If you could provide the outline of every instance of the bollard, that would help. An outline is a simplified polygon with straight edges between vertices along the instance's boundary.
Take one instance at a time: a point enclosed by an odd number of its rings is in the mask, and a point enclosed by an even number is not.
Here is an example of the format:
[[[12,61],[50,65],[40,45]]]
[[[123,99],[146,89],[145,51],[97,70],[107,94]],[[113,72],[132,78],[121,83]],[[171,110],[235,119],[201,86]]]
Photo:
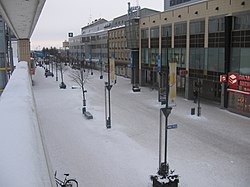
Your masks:
[[[191,115],[195,115],[195,108],[191,108]]]

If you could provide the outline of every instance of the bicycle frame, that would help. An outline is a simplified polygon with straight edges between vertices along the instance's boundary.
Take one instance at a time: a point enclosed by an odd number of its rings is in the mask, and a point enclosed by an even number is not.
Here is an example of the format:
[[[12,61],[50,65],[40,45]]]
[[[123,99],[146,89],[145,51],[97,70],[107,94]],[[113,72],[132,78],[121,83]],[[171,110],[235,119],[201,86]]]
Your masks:
[[[58,187],[59,184],[61,187],[78,187],[78,183],[76,179],[68,179],[66,178],[70,175],[69,174],[65,174],[64,173],[65,177],[64,181],[63,181],[56,177],[57,172],[56,170],[54,176],[57,187]],[[72,185],[75,184],[74,186]]]

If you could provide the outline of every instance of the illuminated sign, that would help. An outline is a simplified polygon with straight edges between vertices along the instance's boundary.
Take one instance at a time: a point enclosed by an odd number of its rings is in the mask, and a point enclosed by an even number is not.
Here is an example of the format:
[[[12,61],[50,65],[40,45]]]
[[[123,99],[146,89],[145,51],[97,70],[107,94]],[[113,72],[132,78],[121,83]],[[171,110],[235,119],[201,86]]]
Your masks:
[[[73,33],[68,33],[68,37],[73,37]]]
[[[232,89],[248,92],[250,92],[250,76],[248,75],[242,75],[235,73],[228,73],[228,80],[229,88]]]
[[[224,75],[220,75],[220,82],[223,83],[221,82],[226,82],[227,80],[227,75],[223,74]]]
[[[228,83],[230,88],[234,89],[238,89],[238,76],[240,76],[236,73],[230,73],[232,72],[228,73]]]

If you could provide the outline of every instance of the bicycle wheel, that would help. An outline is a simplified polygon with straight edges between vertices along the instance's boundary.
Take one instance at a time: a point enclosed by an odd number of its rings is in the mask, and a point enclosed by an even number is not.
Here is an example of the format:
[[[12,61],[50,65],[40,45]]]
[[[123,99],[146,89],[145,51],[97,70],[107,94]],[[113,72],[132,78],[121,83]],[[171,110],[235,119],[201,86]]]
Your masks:
[[[78,187],[78,183],[77,180],[73,179],[68,179],[65,183],[65,187]]]

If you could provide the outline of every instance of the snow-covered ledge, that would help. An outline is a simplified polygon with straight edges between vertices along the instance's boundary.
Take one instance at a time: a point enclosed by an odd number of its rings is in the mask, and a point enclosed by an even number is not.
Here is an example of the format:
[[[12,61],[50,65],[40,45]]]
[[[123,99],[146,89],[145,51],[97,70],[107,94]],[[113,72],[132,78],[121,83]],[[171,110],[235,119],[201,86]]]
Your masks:
[[[0,146],[1,150],[0,157],[0,166],[1,174],[0,186],[8,187],[12,187],[16,186],[21,187],[51,187],[55,186],[53,176],[47,152],[43,143],[41,130],[39,126],[34,98],[32,89],[32,85],[27,62],[19,62],[0,98]]]

